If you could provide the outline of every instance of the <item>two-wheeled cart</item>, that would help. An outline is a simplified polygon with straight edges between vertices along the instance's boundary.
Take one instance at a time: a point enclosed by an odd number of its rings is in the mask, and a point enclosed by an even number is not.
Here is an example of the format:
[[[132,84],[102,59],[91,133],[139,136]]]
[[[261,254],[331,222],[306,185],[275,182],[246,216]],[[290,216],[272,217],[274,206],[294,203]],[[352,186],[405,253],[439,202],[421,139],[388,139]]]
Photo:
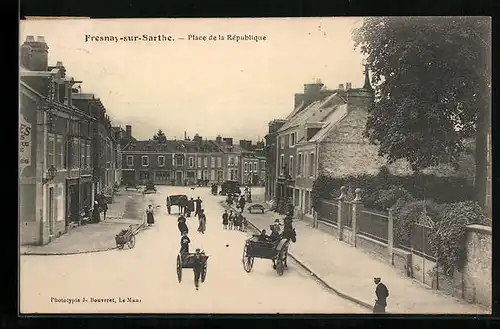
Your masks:
[[[254,236],[246,240],[243,252],[242,261],[244,270],[248,273],[253,269],[254,258],[269,259],[273,261],[273,267],[277,272],[279,276],[282,276],[287,265],[287,261],[289,241],[288,239],[279,239],[272,241],[268,240],[263,242],[259,236]]]
[[[119,249],[123,249],[125,244],[131,249],[134,248],[135,244],[136,241],[135,236],[138,232],[144,225],[145,224],[142,224],[134,228],[135,225],[130,225],[128,229],[124,229],[119,232],[115,237],[116,247]]]
[[[194,264],[194,259],[196,254],[194,253],[179,252],[176,262],[177,271],[177,275],[179,283],[182,281],[182,269],[192,269]],[[200,276],[201,282],[205,282],[207,271],[207,261],[209,257],[203,250],[201,253],[202,263],[201,278]]]

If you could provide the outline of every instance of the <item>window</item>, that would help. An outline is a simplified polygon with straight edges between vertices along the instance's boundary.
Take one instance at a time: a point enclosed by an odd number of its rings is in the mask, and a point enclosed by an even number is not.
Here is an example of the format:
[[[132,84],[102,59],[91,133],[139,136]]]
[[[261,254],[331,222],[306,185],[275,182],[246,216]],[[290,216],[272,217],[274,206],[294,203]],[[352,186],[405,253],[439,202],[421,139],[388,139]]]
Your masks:
[[[55,165],[55,138],[53,134],[49,134],[48,136],[47,151],[47,168],[51,167],[49,166]]]
[[[253,168],[254,172],[257,172],[257,164],[255,161],[253,164]]]
[[[312,177],[314,176],[315,172],[315,154],[311,152],[310,157],[309,172],[309,176]]]
[[[179,156],[177,157],[176,158],[176,165],[179,166],[183,166],[184,164],[183,159],[184,161],[183,157]]]
[[[194,166],[194,156],[193,158],[192,156],[188,158],[189,163],[188,161],[188,163],[190,168],[193,168]]]
[[[79,166],[79,162],[80,158],[79,153],[79,144],[78,139],[74,138],[72,142],[72,152],[71,156],[72,158],[72,167],[70,168],[78,168]]]
[[[280,148],[283,149],[284,149],[284,138],[282,135],[280,138],[279,136],[279,140]]]
[[[158,156],[158,166],[163,167],[165,166],[165,156]]]
[[[142,156],[141,159],[142,166],[149,166],[149,156]]]
[[[84,140],[80,140],[80,168],[85,168],[86,157],[85,150],[86,152],[85,146],[85,142]]]
[[[284,154],[281,154],[280,157],[280,162],[279,166],[280,170],[279,173],[280,171],[280,175],[283,175],[284,165]]]
[[[210,173],[209,179],[212,180],[216,180],[215,170],[211,170]]]
[[[211,168],[215,168],[215,164],[216,158],[212,156],[211,159]]]
[[[229,163],[230,165],[234,165],[234,157],[230,156],[229,155],[228,161],[229,159]]]
[[[92,167],[91,149],[91,141],[87,141],[86,144],[86,163],[88,168]]]
[[[247,172],[248,170],[248,164],[246,161],[244,164],[244,171]]]
[[[297,171],[297,175],[299,176],[301,175],[302,161],[303,161],[302,158],[302,153],[300,153],[298,154]]]
[[[289,167],[289,175],[293,177],[294,175],[294,169],[293,171],[294,165],[294,160],[293,156],[290,156]]]
[[[290,136],[289,144],[290,146],[294,146],[296,143],[296,133],[291,133]]]
[[[128,155],[127,158],[127,166],[133,166],[133,159],[134,159],[132,155]]]
[[[204,157],[204,163],[203,163],[205,168],[208,167],[208,157]]]
[[[304,155],[304,167],[302,171],[302,175],[305,176],[307,176],[308,170],[308,155],[306,152]]]
[[[263,170],[265,169],[265,160],[261,160],[260,163],[260,169]]]
[[[202,157],[198,156],[197,159],[197,167],[200,168],[201,168],[202,164]]]
[[[217,167],[220,168],[222,167],[222,157],[217,157]]]
[[[60,136],[60,135],[56,137],[55,146],[55,167],[59,169],[65,168],[64,167],[64,141],[63,136]]]

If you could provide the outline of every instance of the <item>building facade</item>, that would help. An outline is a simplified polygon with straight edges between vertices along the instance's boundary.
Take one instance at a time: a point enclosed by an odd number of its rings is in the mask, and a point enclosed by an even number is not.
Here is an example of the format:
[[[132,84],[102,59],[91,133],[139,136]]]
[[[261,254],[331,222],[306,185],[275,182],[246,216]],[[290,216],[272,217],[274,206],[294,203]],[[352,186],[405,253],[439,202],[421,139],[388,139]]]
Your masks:
[[[200,184],[198,183],[203,182],[212,183],[217,182],[221,183],[224,179],[225,158],[219,147],[210,141],[207,141],[195,138],[194,140],[168,140],[163,143],[151,140],[145,141],[133,141],[122,149],[122,166],[123,180],[125,184],[144,184],[148,181],[152,181],[156,184],[161,185],[174,185],[179,186]]]
[[[38,37],[36,41],[33,36],[28,36],[21,48],[20,88],[20,206],[21,244],[45,244],[65,233],[70,222],[76,219],[84,201],[87,188],[92,182],[92,171],[93,165],[91,156],[92,130],[95,120],[89,115],[77,109],[72,103],[72,88],[76,81],[67,75],[64,67],[60,61],[53,67],[48,67],[48,47],[43,37]]]
[[[278,119],[271,121],[268,125],[268,133],[265,137],[265,164],[266,162],[265,171],[265,200],[268,201],[275,200],[275,192],[277,184],[276,168],[277,164],[277,140],[278,130],[285,124],[286,120]]]

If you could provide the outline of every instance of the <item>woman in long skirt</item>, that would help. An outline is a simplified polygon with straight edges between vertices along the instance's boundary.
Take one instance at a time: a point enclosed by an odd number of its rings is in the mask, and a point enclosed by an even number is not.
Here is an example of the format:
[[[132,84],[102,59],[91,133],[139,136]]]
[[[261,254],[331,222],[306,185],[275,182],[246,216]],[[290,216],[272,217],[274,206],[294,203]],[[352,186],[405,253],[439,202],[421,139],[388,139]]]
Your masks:
[[[199,212],[199,223],[198,232],[204,234],[206,229],[206,217],[203,209],[200,209]]]
[[[152,205],[149,205],[147,211],[146,209],[147,221],[148,226],[149,226],[153,225],[155,221],[154,220],[154,215]]]

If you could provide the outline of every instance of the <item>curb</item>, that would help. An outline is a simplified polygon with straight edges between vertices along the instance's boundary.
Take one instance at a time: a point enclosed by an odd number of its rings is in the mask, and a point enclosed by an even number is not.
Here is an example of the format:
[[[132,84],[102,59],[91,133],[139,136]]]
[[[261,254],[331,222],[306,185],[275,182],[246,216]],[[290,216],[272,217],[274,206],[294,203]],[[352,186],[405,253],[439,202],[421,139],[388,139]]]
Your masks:
[[[69,255],[86,254],[102,252],[109,251],[117,249],[117,248],[118,247],[114,246],[113,247],[109,247],[105,248],[88,250],[81,251],[61,252],[21,252],[20,255],[29,255],[44,256],[48,256],[63,255],[61,256]],[[137,235],[142,232],[144,228],[140,230],[139,230],[136,235]]]

